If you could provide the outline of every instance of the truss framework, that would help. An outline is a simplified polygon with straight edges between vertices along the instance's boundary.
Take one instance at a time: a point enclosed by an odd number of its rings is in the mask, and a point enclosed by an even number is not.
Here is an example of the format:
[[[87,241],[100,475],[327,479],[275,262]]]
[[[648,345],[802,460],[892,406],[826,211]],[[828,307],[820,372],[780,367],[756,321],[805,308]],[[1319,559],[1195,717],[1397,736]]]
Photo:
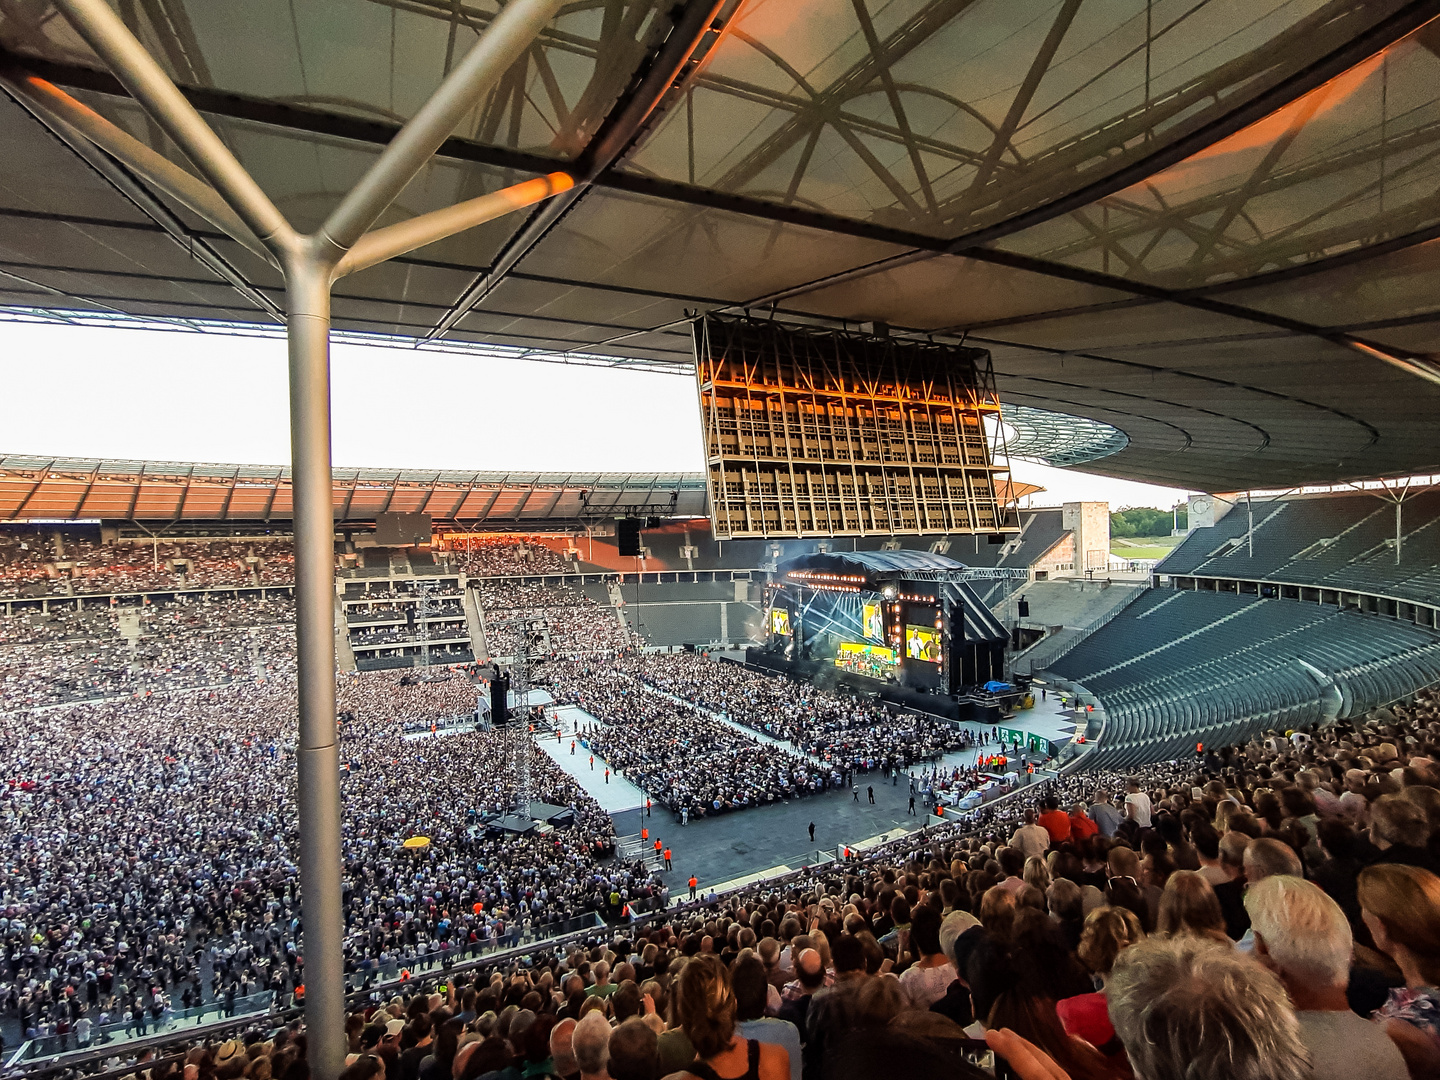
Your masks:
[[[705,433],[712,532],[716,538],[999,532],[1008,526],[995,479],[1009,467],[992,461],[984,420],[1000,411],[986,351],[787,326],[775,322],[709,317],[696,322],[695,337],[701,413]]]

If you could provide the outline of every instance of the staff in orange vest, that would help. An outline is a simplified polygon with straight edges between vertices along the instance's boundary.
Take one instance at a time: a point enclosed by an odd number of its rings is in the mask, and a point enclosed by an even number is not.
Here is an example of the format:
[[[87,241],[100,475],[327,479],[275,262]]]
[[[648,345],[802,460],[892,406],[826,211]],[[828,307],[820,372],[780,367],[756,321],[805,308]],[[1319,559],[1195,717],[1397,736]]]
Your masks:
[[[666,871],[672,870],[671,859],[671,850],[667,847],[665,847],[663,857]]]
[[[693,874],[689,879],[690,898],[692,901],[696,899],[697,893],[698,880]]]

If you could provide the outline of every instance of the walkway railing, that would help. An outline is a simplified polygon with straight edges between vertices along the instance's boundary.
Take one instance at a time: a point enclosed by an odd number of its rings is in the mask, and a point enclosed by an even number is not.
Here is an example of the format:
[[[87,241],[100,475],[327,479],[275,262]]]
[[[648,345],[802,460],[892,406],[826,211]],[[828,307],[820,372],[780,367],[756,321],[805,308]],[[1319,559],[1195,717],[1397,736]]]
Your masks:
[[[1027,650],[1015,656],[1013,661],[1015,665],[1028,664],[1028,674],[1033,674],[1056,663],[1096,631],[1118,616],[1151,587],[1146,584],[1135,586],[1122,586],[1131,590],[1132,594],[1099,616],[1078,627],[1064,627],[1061,633],[1048,638],[1042,638]],[[1069,630],[1077,631],[1075,635],[1058,644],[1053,641]]]

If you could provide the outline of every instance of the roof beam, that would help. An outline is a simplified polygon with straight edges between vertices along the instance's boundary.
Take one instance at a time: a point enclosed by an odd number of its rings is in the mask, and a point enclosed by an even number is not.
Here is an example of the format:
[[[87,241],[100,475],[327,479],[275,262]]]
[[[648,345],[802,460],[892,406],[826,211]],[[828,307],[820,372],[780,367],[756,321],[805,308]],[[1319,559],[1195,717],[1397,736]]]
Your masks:
[[[51,472],[50,467],[42,469],[39,476],[26,495],[11,514],[11,517],[18,519],[31,501],[41,489]]]
[[[84,505],[90,494],[98,478],[100,471],[100,465],[97,463],[88,480],[87,485],[77,502],[75,507],[70,516],[73,518],[79,518],[83,509]]]
[[[0,78],[0,87],[55,138],[88,165],[116,190],[118,194],[151,220],[156,228],[166,233],[186,254],[211,271],[219,281],[230,285],[248,302],[277,321],[284,321],[279,307],[245,278],[241,272],[203,238],[195,234],[158,199],[122,164],[89,140],[87,136],[50,110],[41,107],[8,78]],[[197,188],[205,186],[196,181]]]
[[[727,0],[690,0],[681,7],[671,32],[630,95],[621,101],[581,154],[572,170],[576,186],[545,202],[512,237],[496,257],[489,270],[472,282],[426,337],[437,338],[449,332],[467,313],[484,300],[580,198],[599,175],[612,167],[633,145],[648,121],[675,84],[702,43]]]

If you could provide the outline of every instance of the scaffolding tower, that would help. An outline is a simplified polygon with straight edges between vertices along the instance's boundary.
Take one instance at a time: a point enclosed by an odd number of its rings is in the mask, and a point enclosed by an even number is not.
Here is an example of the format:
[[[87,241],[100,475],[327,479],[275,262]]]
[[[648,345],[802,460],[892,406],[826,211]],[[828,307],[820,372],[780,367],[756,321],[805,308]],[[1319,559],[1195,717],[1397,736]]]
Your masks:
[[[531,664],[544,658],[548,647],[548,619],[521,610],[511,618],[487,624],[498,629],[510,629],[515,635],[515,650],[509,667],[510,691],[515,705],[512,711],[512,721],[506,728],[508,768],[515,791],[515,810],[526,812],[532,799],[530,767],[534,744],[532,715],[529,703]]]

